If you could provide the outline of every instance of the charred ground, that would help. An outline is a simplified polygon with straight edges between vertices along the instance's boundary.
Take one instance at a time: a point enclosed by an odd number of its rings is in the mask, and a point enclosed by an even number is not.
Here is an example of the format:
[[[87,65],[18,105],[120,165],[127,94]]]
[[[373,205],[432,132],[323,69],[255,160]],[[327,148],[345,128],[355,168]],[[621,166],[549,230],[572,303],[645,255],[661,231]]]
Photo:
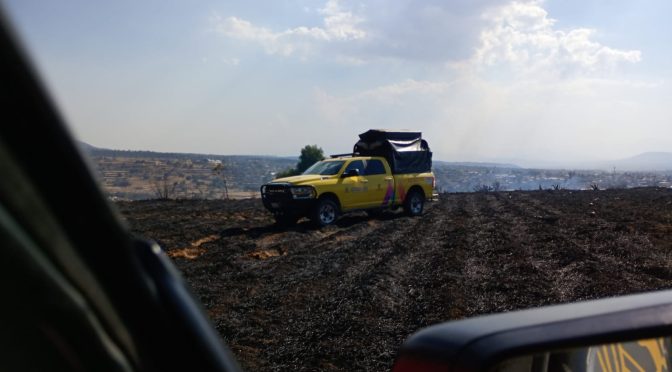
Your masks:
[[[176,263],[207,310],[219,332],[246,370],[388,370],[402,341],[418,329],[439,322],[476,315],[672,287],[672,190],[650,188],[606,191],[554,191],[444,194],[439,201],[428,205],[425,215],[416,219],[389,212],[373,220],[360,213],[342,218],[337,225],[319,230],[304,222],[289,230],[277,230],[258,200],[218,201],[146,201],[117,203],[135,233],[158,241]]]

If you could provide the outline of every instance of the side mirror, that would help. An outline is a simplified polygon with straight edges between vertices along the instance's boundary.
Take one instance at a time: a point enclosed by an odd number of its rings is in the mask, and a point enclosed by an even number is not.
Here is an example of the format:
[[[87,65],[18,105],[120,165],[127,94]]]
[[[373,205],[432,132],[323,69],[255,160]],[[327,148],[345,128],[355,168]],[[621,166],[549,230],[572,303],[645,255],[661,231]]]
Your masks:
[[[669,368],[672,364],[670,337],[672,333],[672,290],[540,308],[486,316],[440,324],[420,331],[410,337],[403,345],[393,368],[395,372],[422,370],[437,371],[562,371],[566,365],[570,370],[601,371],[650,370],[662,370],[658,366]]]
[[[358,176],[360,175],[359,169],[351,169],[349,170],[348,170],[341,175],[341,178],[345,178],[349,177]]]
[[[568,349],[546,351],[529,355],[505,359],[491,369],[493,372],[540,371],[667,371],[672,361],[670,357],[671,341],[670,337],[657,337],[659,338],[639,339],[631,341],[587,346]]]

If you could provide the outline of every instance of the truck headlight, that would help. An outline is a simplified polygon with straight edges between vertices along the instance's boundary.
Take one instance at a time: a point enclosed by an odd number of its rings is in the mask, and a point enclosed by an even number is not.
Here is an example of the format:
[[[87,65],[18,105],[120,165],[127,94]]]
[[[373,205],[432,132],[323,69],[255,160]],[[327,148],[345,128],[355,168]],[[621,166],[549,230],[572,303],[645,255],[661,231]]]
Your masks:
[[[294,199],[306,199],[313,198],[317,195],[313,187],[307,186],[300,186],[298,187],[292,187],[291,190],[292,195]]]

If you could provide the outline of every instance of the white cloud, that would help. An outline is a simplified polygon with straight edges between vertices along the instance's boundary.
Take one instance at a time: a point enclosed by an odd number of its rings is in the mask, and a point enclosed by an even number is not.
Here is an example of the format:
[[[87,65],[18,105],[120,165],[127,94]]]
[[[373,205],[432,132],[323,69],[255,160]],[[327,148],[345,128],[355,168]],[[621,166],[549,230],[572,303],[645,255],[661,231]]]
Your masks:
[[[470,54],[473,46],[485,21],[480,17],[483,11],[506,0],[455,0],[448,2],[441,0],[400,0],[392,2],[385,0],[371,0],[362,5],[356,0],[328,0],[318,9],[302,8],[303,13],[318,17],[319,27],[300,25],[282,30],[265,27],[234,15],[226,17],[215,15],[211,20],[213,27],[219,34],[231,39],[246,41],[261,47],[269,54],[283,56],[297,56],[301,58],[325,56],[350,65],[354,60],[357,64],[388,60],[441,62],[463,59]]]
[[[363,18],[353,15],[351,12],[342,10],[338,0],[329,0],[325,5],[325,7],[319,10],[320,14],[324,15],[324,19],[325,31],[328,36],[328,40],[332,39],[339,40],[352,40],[361,39],[366,36],[366,32],[358,28],[358,24],[362,22]]]
[[[509,4],[487,12],[484,17],[491,24],[481,33],[480,44],[471,62],[478,67],[505,66],[512,69],[514,73],[527,75],[545,73],[565,75],[575,73],[609,72],[622,63],[635,63],[641,61],[641,52],[637,50],[620,50],[605,46],[593,40],[596,30],[588,28],[577,28],[564,31],[555,29],[555,20],[550,17],[539,1],[520,2],[515,1]]]
[[[433,0],[421,1],[403,0],[393,3],[381,0],[373,0],[365,6],[345,6],[342,0],[328,0],[322,7],[309,13],[319,16],[320,27],[310,27],[301,25],[283,30],[274,30],[235,16],[221,17],[216,15],[211,18],[214,29],[223,36],[261,46],[268,54],[305,58],[320,55],[348,64],[381,61],[388,59],[411,62],[452,63],[464,61],[470,57],[469,63],[480,67],[505,66],[519,73],[551,72],[555,74],[570,74],[612,70],[622,63],[633,63],[641,61],[641,52],[637,50],[624,50],[608,47],[595,40],[596,30],[589,28],[557,29],[555,20],[548,15],[541,0],[517,1],[490,0],[445,2]]]
[[[443,63],[447,61],[463,60],[472,54],[474,46],[479,41],[479,33],[487,22],[480,16],[484,11],[494,6],[503,4],[507,0],[394,0],[369,0],[363,11],[366,19],[362,26],[367,32],[367,40],[358,48],[346,52],[355,53],[361,58],[370,61],[387,60],[411,62]]]
[[[447,68],[424,79],[407,79],[382,85],[344,96],[332,95],[324,91],[315,93],[316,106],[323,119],[335,125],[410,128],[421,130],[425,133],[439,159],[478,160],[512,157],[566,161],[590,158],[599,150],[603,156],[612,157],[624,148],[613,147],[608,150],[609,144],[626,143],[636,124],[643,131],[661,128],[660,121],[652,120],[642,124],[637,118],[647,116],[653,105],[645,102],[641,97],[651,97],[661,90],[661,84],[626,79],[617,74],[620,65],[638,63],[641,59],[641,51],[618,49],[595,41],[596,31],[588,28],[559,29],[540,2],[515,2],[488,10],[483,17],[487,22],[471,55],[456,63],[446,63]]]
[[[416,129],[425,132],[439,160],[489,160],[507,157],[555,160],[578,160],[593,156],[599,150],[607,158],[624,149],[610,144],[629,142],[635,125],[648,132],[670,133],[661,120],[643,120],[655,107],[643,97],[655,97],[664,90],[661,84],[638,81],[635,75],[621,75],[623,67],[642,61],[642,52],[602,42],[596,29],[588,27],[562,28],[549,14],[541,1],[457,0],[453,2],[402,0],[392,2],[372,0],[364,7],[348,6],[332,0],[303,18],[318,16],[317,27],[299,26],[275,31],[236,17],[217,19],[218,31],[226,37],[249,42],[273,55],[326,58],[344,64],[361,66],[336,75],[330,66],[329,79],[315,79],[311,110],[306,113],[306,99],[300,100],[300,107],[278,109],[301,112],[306,125],[292,116],[292,125],[300,126],[307,137],[329,138],[332,143],[350,143],[347,133],[375,127]],[[630,150],[637,151],[639,144],[632,142]]]
[[[256,26],[250,22],[234,16],[223,18],[218,15],[214,15],[211,20],[216,31],[224,36],[234,39],[256,43],[262,46],[267,53],[288,56],[295,54],[305,57],[314,51],[315,47],[322,43],[350,41],[366,38],[366,32],[357,26],[364,20],[350,12],[342,9],[338,0],[329,0],[318,12],[323,18],[323,27],[309,27],[301,26],[277,32],[263,27]]]

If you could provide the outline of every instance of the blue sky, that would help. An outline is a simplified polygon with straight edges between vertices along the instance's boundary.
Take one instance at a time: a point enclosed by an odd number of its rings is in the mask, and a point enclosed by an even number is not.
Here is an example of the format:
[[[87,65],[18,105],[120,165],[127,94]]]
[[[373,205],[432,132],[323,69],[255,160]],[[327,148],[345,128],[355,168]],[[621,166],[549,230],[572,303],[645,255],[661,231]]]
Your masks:
[[[350,150],[358,134],[370,128],[422,130],[437,159],[453,161],[512,161],[527,165],[591,161],[626,157],[647,151],[668,151],[672,146],[672,111],[670,22],[665,19],[672,11],[670,1],[588,0],[506,1],[499,0],[411,1],[356,1],[346,0],[263,2],[233,1],[67,1],[7,0],[3,1],[55,99],[79,139],[100,147],[200,153],[295,155],[304,144],[317,144],[331,154]]]

